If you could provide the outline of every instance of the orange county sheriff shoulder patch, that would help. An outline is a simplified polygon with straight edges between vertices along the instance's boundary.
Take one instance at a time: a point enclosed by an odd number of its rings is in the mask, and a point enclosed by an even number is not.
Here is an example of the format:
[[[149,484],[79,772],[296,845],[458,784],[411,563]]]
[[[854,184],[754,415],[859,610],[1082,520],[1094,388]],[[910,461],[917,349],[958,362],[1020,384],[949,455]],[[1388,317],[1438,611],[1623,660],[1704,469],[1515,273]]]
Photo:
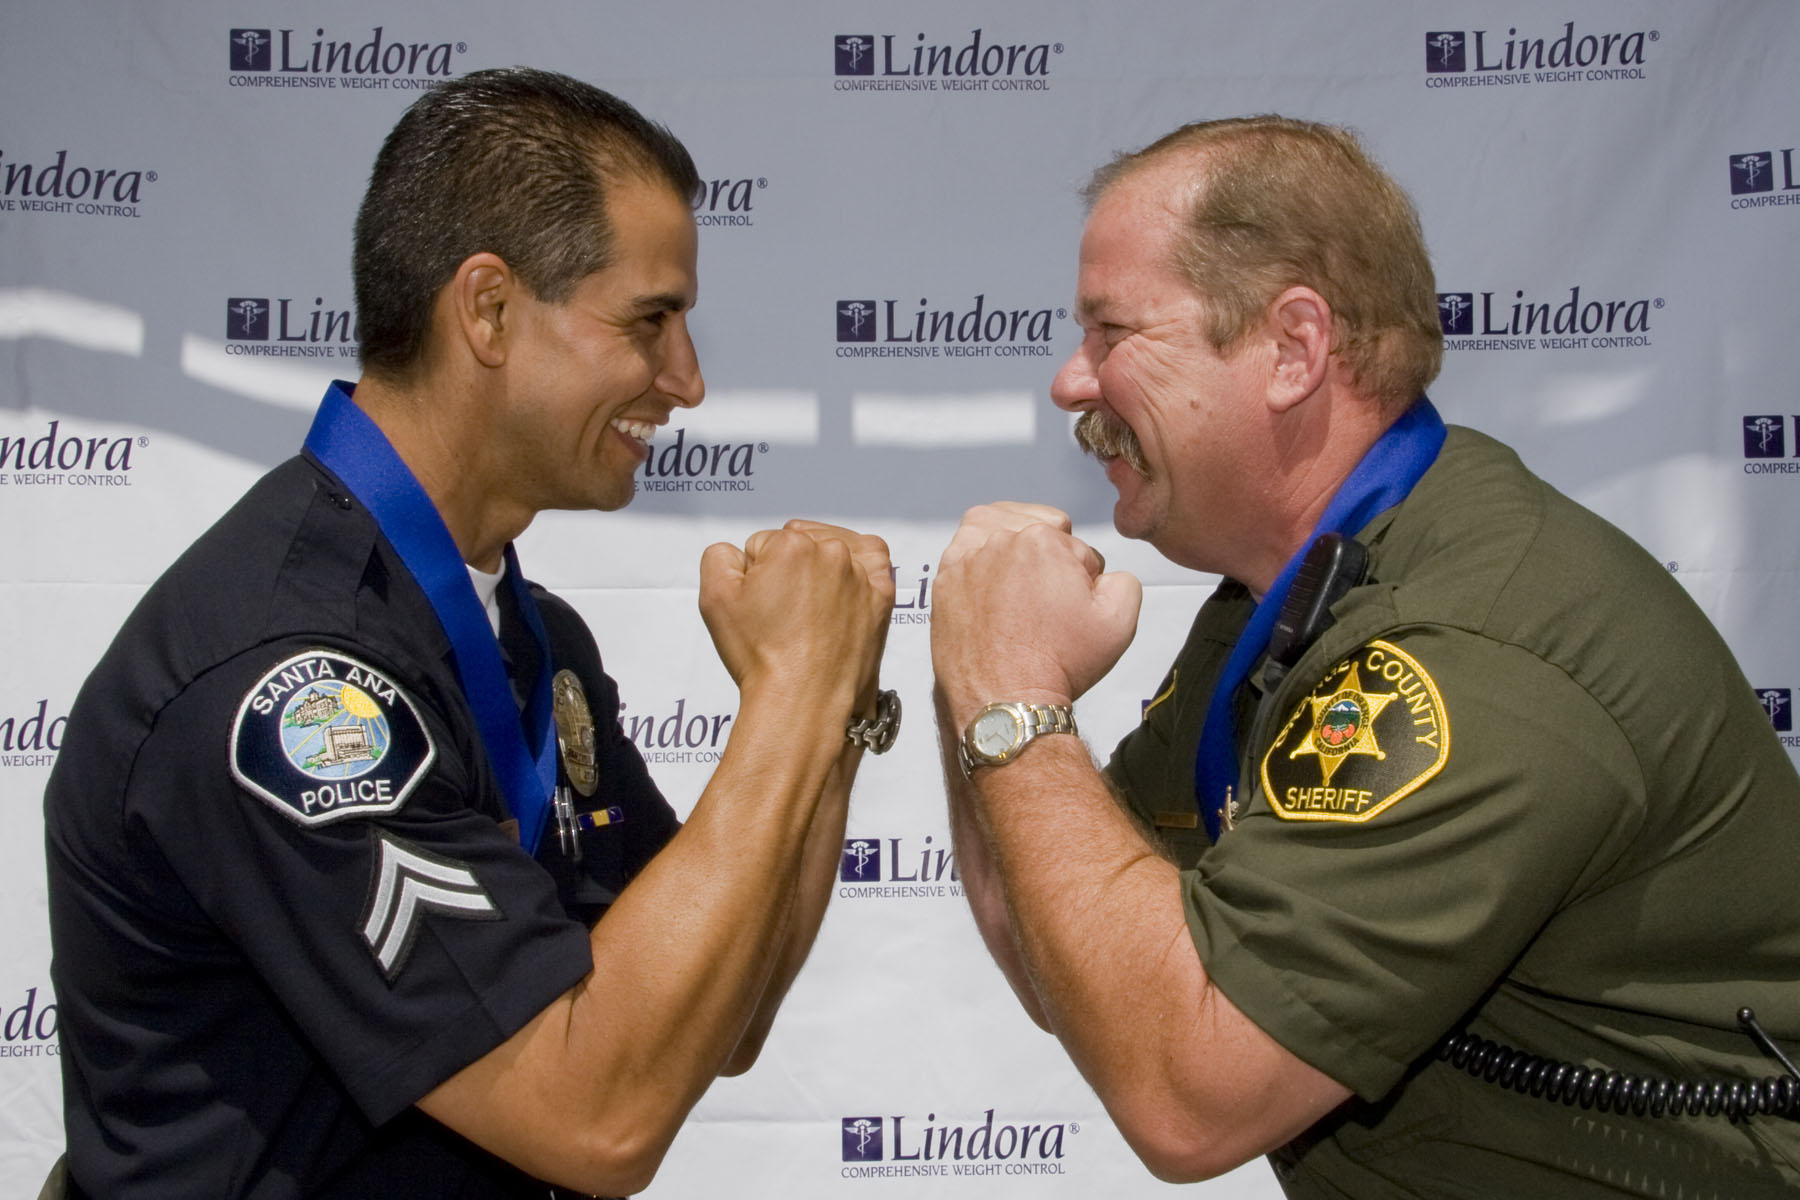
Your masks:
[[[1373,641],[1333,668],[1295,710],[1261,762],[1261,783],[1273,812],[1284,820],[1359,823],[1369,820],[1421,787],[1444,767],[1450,753],[1450,728],[1445,705],[1431,676],[1418,661],[1387,641]]]

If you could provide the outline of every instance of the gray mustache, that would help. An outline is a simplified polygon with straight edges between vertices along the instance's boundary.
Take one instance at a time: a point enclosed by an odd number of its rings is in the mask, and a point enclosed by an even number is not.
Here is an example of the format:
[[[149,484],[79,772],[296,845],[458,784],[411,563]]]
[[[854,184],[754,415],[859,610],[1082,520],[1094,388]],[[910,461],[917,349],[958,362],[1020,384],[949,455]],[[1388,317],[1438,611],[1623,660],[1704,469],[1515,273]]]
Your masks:
[[[1079,417],[1074,428],[1074,437],[1080,447],[1087,453],[1102,460],[1122,458],[1136,473],[1147,479],[1150,473],[1138,439],[1126,424],[1111,414],[1096,410],[1090,410]]]

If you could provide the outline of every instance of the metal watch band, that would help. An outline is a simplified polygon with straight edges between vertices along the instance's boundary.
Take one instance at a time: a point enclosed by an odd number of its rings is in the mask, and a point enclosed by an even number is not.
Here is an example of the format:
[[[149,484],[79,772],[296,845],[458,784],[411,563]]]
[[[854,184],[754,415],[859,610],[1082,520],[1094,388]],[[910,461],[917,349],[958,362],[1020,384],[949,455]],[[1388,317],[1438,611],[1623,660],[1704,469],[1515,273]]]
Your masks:
[[[845,735],[848,742],[861,745],[876,754],[882,754],[892,747],[897,737],[901,721],[901,705],[897,693],[892,689],[880,691],[877,698],[875,715],[870,718],[853,718],[847,725]]]
[[[1027,741],[1044,734],[1057,733],[1077,733],[1072,707],[1068,705],[1050,705],[1028,704],[1023,706],[1028,716],[1025,737]]]

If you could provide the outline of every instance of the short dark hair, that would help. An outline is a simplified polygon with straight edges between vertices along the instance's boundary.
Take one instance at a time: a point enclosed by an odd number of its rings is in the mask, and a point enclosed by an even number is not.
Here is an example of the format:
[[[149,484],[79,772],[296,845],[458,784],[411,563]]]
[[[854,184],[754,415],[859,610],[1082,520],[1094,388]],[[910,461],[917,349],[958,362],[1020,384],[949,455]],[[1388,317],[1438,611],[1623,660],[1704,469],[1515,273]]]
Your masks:
[[[667,129],[645,118],[629,104],[598,88],[561,74],[525,68],[480,70],[448,82],[413,103],[386,139],[376,159],[355,226],[352,262],[363,370],[396,379],[408,376],[424,356],[435,297],[469,256],[488,251],[503,259],[535,296],[552,303],[564,302],[583,278],[609,264],[613,249],[606,194],[624,178],[665,183],[688,203],[697,195],[701,181],[688,151]]]
[[[1420,394],[1440,370],[1443,348],[1432,269],[1417,214],[1406,192],[1372,160],[1353,133],[1345,129],[1272,115],[1197,122],[1176,130],[1141,150],[1120,156],[1094,174],[1085,193],[1091,206],[1109,188],[1149,165],[1187,154],[1195,158],[1197,187],[1175,249],[1175,266],[1208,304],[1208,339],[1223,352],[1252,327],[1272,300],[1290,285],[1309,285],[1329,302],[1334,316],[1333,354],[1341,355],[1360,387],[1390,411],[1401,410]]]

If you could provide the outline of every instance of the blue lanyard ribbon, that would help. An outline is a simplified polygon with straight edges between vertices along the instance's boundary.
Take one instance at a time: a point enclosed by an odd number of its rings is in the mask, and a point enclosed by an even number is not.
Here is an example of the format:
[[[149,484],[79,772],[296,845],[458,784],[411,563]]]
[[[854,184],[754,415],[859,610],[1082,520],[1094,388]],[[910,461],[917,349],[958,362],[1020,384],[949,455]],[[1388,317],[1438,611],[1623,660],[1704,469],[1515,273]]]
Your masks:
[[[557,778],[552,716],[551,659],[547,635],[510,543],[505,547],[506,583],[539,649],[539,668],[522,718],[515,704],[497,640],[450,533],[428,495],[378,427],[351,399],[353,385],[333,382],[305,439],[305,448],[362,502],[427,598],[452,648],[460,684],[512,814],[518,820],[521,845],[534,856],[543,832]]]
[[[1422,396],[1371,447],[1334,496],[1311,535],[1282,570],[1257,607],[1235,645],[1211,697],[1196,757],[1195,786],[1201,815],[1212,841],[1217,842],[1231,789],[1238,783],[1237,736],[1233,697],[1269,644],[1277,619],[1308,547],[1322,534],[1334,532],[1351,536],[1377,515],[1403,500],[1434,462],[1446,437],[1446,426],[1430,401]]]

